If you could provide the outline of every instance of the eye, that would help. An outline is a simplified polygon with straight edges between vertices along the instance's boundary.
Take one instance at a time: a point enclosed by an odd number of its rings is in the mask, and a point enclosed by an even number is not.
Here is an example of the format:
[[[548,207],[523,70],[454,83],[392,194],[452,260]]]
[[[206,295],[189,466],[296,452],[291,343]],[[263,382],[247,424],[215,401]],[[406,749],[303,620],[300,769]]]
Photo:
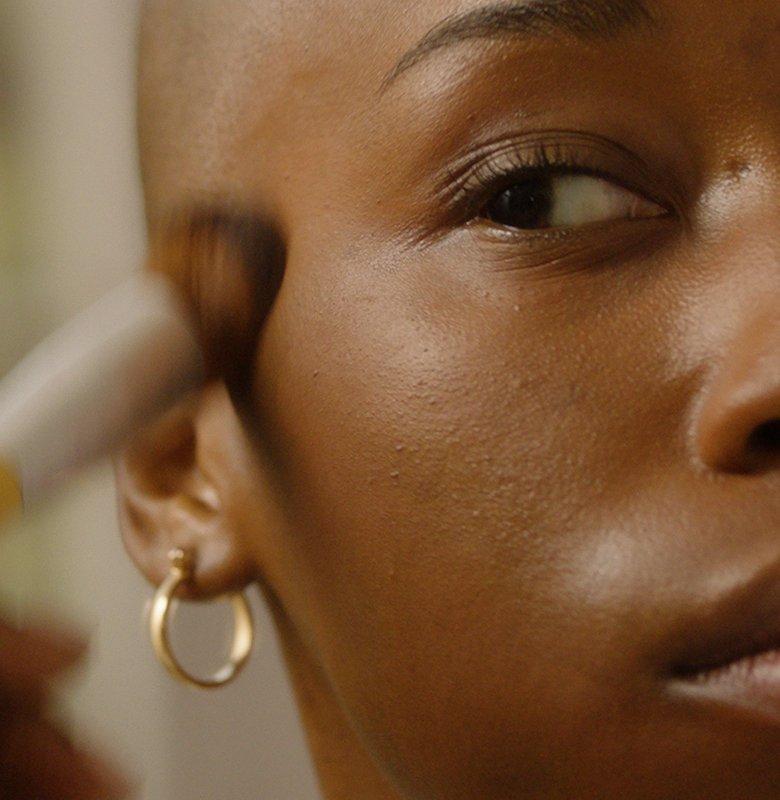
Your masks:
[[[573,227],[616,220],[655,217],[667,214],[667,210],[658,204],[606,178],[582,173],[564,173],[551,170],[532,170],[530,174],[504,189],[490,200],[479,216],[508,228],[524,230]]]

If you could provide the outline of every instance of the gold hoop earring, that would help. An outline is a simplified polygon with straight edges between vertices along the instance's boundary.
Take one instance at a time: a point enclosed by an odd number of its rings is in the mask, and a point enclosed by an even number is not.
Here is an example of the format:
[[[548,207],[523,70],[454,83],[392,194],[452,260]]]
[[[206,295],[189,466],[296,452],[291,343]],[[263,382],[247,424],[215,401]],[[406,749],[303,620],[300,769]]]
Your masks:
[[[174,549],[169,554],[171,568],[168,576],[155,593],[150,614],[150,631],[154,649],[159,660],[174,678],[188,685],[204,689],[219,688],[233,681],[245,665],[251,653],[254,637],[253,619],[248,602],[242,593],[234,593],[227,596],[232,605],[235,618],[235,629],[229,662],[210,678],[203,679],[193,676],[183,669],[172,653],[168,635],[168,623],[176,592],[180,586],[191,580],[194,572],[193,556],[180,549]]]

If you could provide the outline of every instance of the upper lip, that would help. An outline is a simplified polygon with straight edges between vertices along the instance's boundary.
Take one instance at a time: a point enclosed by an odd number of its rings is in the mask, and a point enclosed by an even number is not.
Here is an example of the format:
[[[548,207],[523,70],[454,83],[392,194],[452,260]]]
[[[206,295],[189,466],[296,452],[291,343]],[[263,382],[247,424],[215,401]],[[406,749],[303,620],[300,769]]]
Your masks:
[[[693,613],[678,632],[681,655],[672,662],[672,677],[683,679],[698,677],[738,661],[780,648],[780,559],[728,592],[723,597]]]

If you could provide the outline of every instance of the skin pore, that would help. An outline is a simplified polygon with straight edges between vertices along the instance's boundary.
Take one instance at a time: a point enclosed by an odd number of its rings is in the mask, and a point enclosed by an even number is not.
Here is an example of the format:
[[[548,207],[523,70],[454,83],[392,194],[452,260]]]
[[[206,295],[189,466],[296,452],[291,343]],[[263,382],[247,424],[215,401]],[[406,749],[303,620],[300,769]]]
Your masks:
[[[153,0],[145,3],[140,76],[141,155],[155,267],[198,289],[206,338],[231,372],[145,432],[118,463],[120,506],[126,548],[154,585],[164,579],[170,547],[192,548],[200,565],[190,596],[204,599],[258,581],[273,611],[324,795],[329,800],[506,800],[517,798],[775,800],[780,782],[780,723],[747,702],[727,702],[686,678],[707,662],[724,630],[750,628],[754,588],[780,615],[780,8],[775,0],[705,0],[566,4],[557,18],[543,2],[486,5],[478,0]],[[283,274],[268,281],[269,257],[261,246],[238,248],[245,261],[216,262],[238,242],[230,221],[239,218],[260,230]],[[166,245],[205,218],[213,238],[193,236],[181,252]]]

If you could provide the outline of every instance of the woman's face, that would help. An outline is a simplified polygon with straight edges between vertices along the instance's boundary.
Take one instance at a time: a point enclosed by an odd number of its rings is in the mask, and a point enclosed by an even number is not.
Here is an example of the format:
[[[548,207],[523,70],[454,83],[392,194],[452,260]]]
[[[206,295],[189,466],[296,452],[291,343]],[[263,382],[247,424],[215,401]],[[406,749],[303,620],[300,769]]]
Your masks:
[[[777,798],[780,785],[780,659],[766,656],[702,676],[700,670],[780,646],[780,12],[777,0],[650,0],[646,14],[636,2],[537,2],[483,6],[478,0],[222,2],[167,25],[203,37],[203,74],[149,98],[142,107],[148,195],[153,223],[172,210],[218,203],[269,219],[285,249],[285,274],[251,354],[252,395],[240,430],[217,416],[202,447],[229,453],[246,430],[264,466],[240,467],[214,457],[224,516],[243,544],[252,577],[262,582],[362,744],[403,797],[425,800],[536,798]],[[151,575],[165,573],[163,544],[143,561]],[[162,40],[148,49],[148,76],[164,62]]]

